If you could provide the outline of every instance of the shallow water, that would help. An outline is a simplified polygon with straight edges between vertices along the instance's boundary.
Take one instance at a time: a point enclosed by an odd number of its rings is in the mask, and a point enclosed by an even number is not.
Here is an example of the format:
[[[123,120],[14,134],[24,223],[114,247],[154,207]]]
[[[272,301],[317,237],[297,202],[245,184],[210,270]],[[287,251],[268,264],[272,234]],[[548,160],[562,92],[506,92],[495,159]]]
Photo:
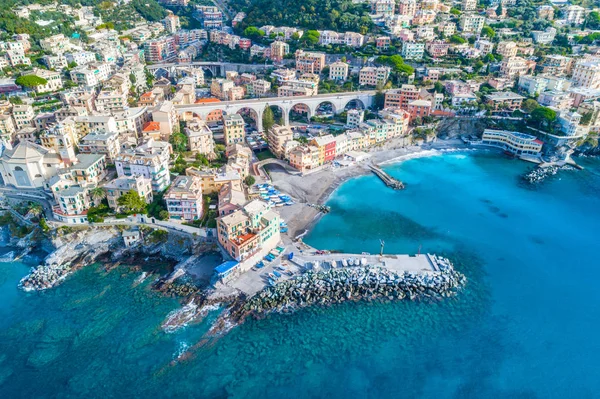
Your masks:
[[[98,264],[82,269],[55,289],[40,293],[23,293],[15,287],[30,265],[20,262],[0,263],[0,396],[5,397],[121,397],[136,396],[231,397],[434,398],[495,397],[592,398],[600,389],[598,358],[600,354],[596,331],[600,323],[596,234],[600,219],[600,161],[583,160],[587,170],[564,172],[535,190],[521,185],[518,177],[529,165],[486,153],[451,153],[387,166],[387,170],[408,184],[406,191],[389,190],[374,176],[357,177],[340,187],[329,201],[333,211],[321,220],[305,241],[322,249],[379,252],[379,239],[385,240],[385,252],[439,252],[451,257],[469,279],[468,287],[456,299],[434,304],[404,302],[383,304],[351,303],[324,309],[316,308],[246,323],[218,340],[201,341],[214,315],[201,323],[167,335],[160,330],[160,323],[179,303],[149,290],[152,278],[132,288],[139,274],[121,266],[107,275]],[[191,356],[174,362],[184,352]]]

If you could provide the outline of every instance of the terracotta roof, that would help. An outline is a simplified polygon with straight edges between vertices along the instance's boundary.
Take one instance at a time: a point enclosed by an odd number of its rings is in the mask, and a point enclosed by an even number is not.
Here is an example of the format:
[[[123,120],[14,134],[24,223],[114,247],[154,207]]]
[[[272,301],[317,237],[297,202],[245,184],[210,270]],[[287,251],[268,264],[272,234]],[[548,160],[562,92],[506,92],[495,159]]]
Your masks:
[[[216,98],[203,98],[201,99],[197,99],[195,102],[196,104],[211,103],[221,102],[222,101]]]
[[[143,131],[145,132],[156,131],[160,130],[160,122],[150,121],[144,124]]]

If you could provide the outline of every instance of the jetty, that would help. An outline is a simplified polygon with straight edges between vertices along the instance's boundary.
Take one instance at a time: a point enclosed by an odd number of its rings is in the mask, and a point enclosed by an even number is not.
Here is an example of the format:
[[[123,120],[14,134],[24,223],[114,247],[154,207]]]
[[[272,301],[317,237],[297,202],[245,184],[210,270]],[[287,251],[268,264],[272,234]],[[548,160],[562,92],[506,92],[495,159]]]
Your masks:
[[[394,178],[381,169],[382,168],[375,164],[370,164],[368,165],[372,172],[380,178],[387,186],[392,188],[396,190],[400,190],[405,188],[404,183]]]

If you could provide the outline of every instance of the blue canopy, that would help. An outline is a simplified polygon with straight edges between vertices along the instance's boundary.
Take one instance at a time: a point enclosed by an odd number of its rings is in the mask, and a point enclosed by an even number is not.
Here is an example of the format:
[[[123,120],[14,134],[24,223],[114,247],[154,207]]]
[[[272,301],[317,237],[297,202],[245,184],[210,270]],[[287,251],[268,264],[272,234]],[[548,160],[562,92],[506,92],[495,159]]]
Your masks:
[[[215,270],[219,275],[223,275],[227,274],[233,270],[239,263],[240,262],[234,261],[226,261],[215,268]]]

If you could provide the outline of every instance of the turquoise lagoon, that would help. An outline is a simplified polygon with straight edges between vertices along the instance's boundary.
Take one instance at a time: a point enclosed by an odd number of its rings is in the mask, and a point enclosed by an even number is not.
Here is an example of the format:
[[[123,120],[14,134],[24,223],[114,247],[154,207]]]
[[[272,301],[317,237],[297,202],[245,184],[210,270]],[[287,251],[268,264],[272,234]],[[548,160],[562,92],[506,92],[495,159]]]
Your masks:
[[[439,303],[353,303],[248,321],[220,339],[201,340],[215,316],[170,335],[160,331],[160,324],[169,312],[179,307],[177,301],[149,290],[150,280],[134,286],[139,273],[120,267],[106,274],[100,265],[92,265],[76,273],[55,289],[39,293],[24,293],[15,287],[36,258],[0,264],[0,397],[127,397],[280,398],[595,398],[600,390],[600,345],[597,334],[600,327],[600,256],[598,252],[598,229],[600,225],[600,161],[580,158],[585,171],[566,171],[533,189],[520,183],[519,177],[530,165],[487,152],[459,152],[409,160],[386,166],[387,171],[407,183],[406,191],[390,191],[374,175],[352,179],[336,190],[328,202],[333,212],[323,217],[304,240],[317,248],[376,253],[382,238],[387,253],[435,252],[449,256],[470,281],[457,298]]]

